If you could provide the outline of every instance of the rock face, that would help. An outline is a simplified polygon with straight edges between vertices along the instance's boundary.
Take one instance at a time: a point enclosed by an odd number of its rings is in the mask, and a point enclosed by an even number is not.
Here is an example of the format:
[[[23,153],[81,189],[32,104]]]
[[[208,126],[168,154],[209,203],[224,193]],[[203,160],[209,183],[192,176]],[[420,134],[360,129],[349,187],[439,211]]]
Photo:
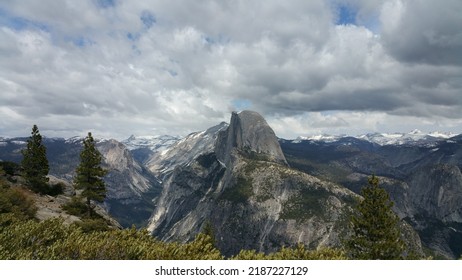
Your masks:
[[[169,176],[177,166],[183,166],[188,164],[201,154],[213,151],[215,142],[219,132],[227,128],[227,124],[223,122],[216,126],[210,128],[205,131],[192,133],[182,139],[177,141],[167,148],[163,149],[162,152],[153,154],[146,162],[146,167],[159,178],[163,180]]]
[[[433,217],[444,222],[453,222],[462,223],[462,174],[459,168],[452,165],[442,164],[425,167],[421,169],[412,176],[410,182],[410,188],[409,192],[413,194],[411,197],[411,204],[415,213],[424,213],[429,216]]]
[[[144,227],[154,208],[152,200],[160,194],[161,187],[160,182],[147,168],[135,161],[130,152],[123,144],[115,140],[109,140],[98,143],[97,147],[104,157],[104,167],[110,171],[104,178],[107,188],[107,193],[104,205],[108,212],[112,215],[125,227],[129,227],[133,224]]]
[[[166,135],[156,136],[136,136],[132,135],[128,139],[121,141],[130,151],[134,158],[140,163],[145,164],[147,160],[151,158],[156,157],[160,155],[167,149],[174,144],[180,140],[180,138],[173,136]]]
[[[361,139],[349,138],[342,138],[331,142],[317,141],[281,141],[282,148],[291,166],[318,176],[323,177],[343,185],[358,194],[361,187],[367,184],[367,177],[373,174],[378,175],[382,186],[387,190],[395,204],[394,211],[402,218],[409,222],[419,234],[424,245],[437,253],[447,258],[459,258],[462,253],[462,194],[462,136],[422,143],[418,145],[408,143],[401,145],[378,145]]]
[[[164,182],[162,193],[156,201],[156,208],[150,220],[148,228],[156,237],[166,241],[187,241],[193,239],[208,221],[214,228],[217,245],[226,256],[236,254],[242,249],[253,249],[266,252],[274,251],[284,245],[288,246],[303,243],[312,248],[323,246],[339,246],[341,237],[347,235],[348,213],[358,196],[348,189],[289,168],[274,133],[261,116],[255,112],[245,111],[239,114],[233,113],[229,127],[218,132],[214,149],[205,151],[186,164],[177,166]],[[415,244],[420,244],[418,237],[414,236]]]
[[[261,155],[267,157],[267,160],[283,164],[288,164],[278,142],[274,132],[263,117],[256,112],[250,111],[243,111],[240,113],[233,112],[231,118],[230,124],[227,130],[221,132],[218,136],[215,148],[215,152],[219,160],[227,165],[229,164],[234,150],[237,150],[245,153],[250,156],[255,155]]]

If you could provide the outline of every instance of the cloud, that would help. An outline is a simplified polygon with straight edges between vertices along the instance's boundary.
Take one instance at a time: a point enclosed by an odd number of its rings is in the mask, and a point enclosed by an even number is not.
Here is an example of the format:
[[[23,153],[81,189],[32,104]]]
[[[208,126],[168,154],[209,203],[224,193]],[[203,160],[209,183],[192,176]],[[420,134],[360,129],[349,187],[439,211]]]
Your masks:
[[[460,5],[457,0],[436,4],[424,1],[376,1],[354,0],[310,1],[200,1],[193,4],[187,1],[40,1],[0,2],[0,116],[3,135],[28,135],[32,123],[37,123],[44,134],[67,137],[93,130],[98,134],[122,139],[131,134],[183,134],[207,128],[229,118],[230,111],[244,108],[259,111],[272,122],[278,135],[293,135],[295,131],[332,132],[401,128],[406,128],[402,120],[411,121],[415,127],[425,121],[434,125],[460,128],[462,73],[460,46]],[[340,7],[352,16],[345,22],[339,22]],[[380,124],[394,120],[386,126]]]
[[[462,65],[462,21],[460,15],[462,12],[462,2],[457,0],[450,0],[443,3],[439,2],[418,0],[406,1],[396,0],[384,4],[381,13],[383,44],[391,54],[397,59],[404,62],[413,63],[425,63],[439,65]]]

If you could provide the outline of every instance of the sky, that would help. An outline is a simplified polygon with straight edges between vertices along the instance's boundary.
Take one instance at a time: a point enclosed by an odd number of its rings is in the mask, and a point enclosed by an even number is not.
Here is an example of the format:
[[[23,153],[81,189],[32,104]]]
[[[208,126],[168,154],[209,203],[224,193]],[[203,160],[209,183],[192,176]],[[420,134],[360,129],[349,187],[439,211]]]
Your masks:
[[[169,1],[75,0],[0,0],[0,137],[29,136],[33,124],[37,124],[43,136],[52,137],[85,136],[90,130],[96,138],[126,139],[131,135],[186,135],[229,120],[232,111],[253,110],[262,114],[278,136],[286,139],[319,134],[341,134],[356,135],[372,132],[406,132],[414,130],[462,133],[462,4],[461,0],[285,0],[231,0]]]

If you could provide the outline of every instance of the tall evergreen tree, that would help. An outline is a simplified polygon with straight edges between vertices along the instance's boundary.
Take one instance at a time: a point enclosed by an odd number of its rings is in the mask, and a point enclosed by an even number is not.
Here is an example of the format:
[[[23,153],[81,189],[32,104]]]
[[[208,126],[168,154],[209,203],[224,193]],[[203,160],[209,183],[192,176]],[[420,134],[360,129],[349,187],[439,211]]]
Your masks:
[[[106,196],[106,187],[103,178],[108,172],[101,167],[102,157],[101,153],[96,148],[94,139],[89,131],[88,136],[83,141],[83,149],[80,155],[80,163],[76,170],[76,176],[74,179],[74,184],[77,189],[82,189],[82,195],[86,200],[88,214],[91,218],[92,212],[91,201],[95,201],[102,202]]]
[[[405,247],[404,243],[401,239],[401,235],[399,227],[399,219],[392,210],[393,203],[390,199],[388,194],[384,189],[379,187],[379,179],[373,176],[368,179],[369,185],[365,187],[360,191],[364,199],[357,205],[356,210],[351,219],[351,223],[353,231],[353,236],[347,241],[346,245],[352,258],[357,259],[381,259],[385,260],[402,258]]]
[[[38,127],[34,123],[32,130],[31,135],[27,143],[27,147],[22,151],[23,159],[21,164],[23,169],[25,179],[26,179],[32,190],[42,193],[46,193],[48,189],[48,180],[47,176],[49,171],[49,166],[48,161],[46,155],[46,147],[42,143],[42,137],[40,134]]]

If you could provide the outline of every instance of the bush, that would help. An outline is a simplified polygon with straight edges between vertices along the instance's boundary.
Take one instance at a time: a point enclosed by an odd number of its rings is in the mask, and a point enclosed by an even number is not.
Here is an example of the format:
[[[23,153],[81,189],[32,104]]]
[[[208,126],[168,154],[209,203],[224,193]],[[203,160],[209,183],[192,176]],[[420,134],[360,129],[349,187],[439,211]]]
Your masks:
[[[10,176],[14,176],[20,174],[20,167],[17,163],[6,161],[0,161],[0,169],[3,169],[6,175]],[[1,171],[0,173],[1,175]]]
[[[66,187],[64,183],[59,182],[55,184],[49,186],[47,193],[48,195],[55,196],[62,194],[63,194],[64,188]]]
[[[81,227],[73,225],[67,226],[62,224],[62,219],[52,219],[40,222],[31,221],[17,221],[4,227],[0,228],[0,259],[76,259],[99,260],[176,260],[191,259],[195,260],[206,259],[223,259],[222,254],[212,245],[210,236],[203,234],[199,234],[194,241],[185,244],[177,243],[167,243],[161,242],[150,236],[146,230],[138,230],[134,228],[121,230],[83,232]],[[3,215],[0,215],[1,222]]]
[[[84,203],[80,197],[79,197],[74,196],[71,200],[71,201],[63,205],[62,208],[64,210],[69,214],[72,215],[82,217],[86,215],[88,211],[87,204]]]
[[[30,185],[29,188],[34,192],[39,194],[44,195],[56,196],[63,193],[65,186],[63,183],[59,183],[51,185],[49,183],[39,182],[35,182],[35,183]]]
[[[108,231],[109,227],[107,223],[104,219],[84,219],[80,222],[76,222],[75,224],[81,228],[82,232],[86,233]]]
[[[5,185],[0,185],[0,214],[7,213],[11,213],[16,216],[17,219],[24,220],[34,218],[36,213],[37,209],[32,199],[28,197],[24,190],[17,188],[12,188]]]
[[[290,248],[282,247],[279,251],[269,254],[259,253],[254,250],[241,250],[239,254],[233,257],[232,259],[237,260],[346,260],[347,258],[345,252],[339,249],[327,248],[323,248],[316,250],[309,250],[305,248],[303,244],[298,244],[295,248]]]

